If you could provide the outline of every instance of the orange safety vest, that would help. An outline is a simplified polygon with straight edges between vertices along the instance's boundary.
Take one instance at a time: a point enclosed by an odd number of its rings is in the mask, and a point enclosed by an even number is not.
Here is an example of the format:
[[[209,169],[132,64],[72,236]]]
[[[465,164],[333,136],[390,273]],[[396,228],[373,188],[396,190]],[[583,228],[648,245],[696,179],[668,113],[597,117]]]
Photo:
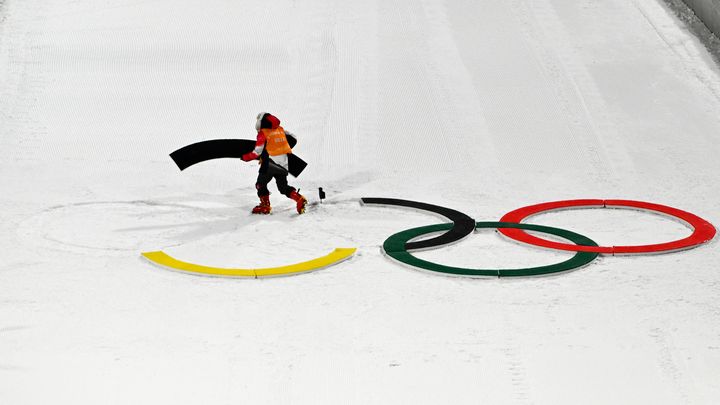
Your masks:
[[[279,128],[271,129],[265,128],[260,130],[265,134],[266,140],[266,150],[270,156],[275,156],[284,154],[291,153],[291,148],[287,141],[286,135],[282,127],[277,127]]]

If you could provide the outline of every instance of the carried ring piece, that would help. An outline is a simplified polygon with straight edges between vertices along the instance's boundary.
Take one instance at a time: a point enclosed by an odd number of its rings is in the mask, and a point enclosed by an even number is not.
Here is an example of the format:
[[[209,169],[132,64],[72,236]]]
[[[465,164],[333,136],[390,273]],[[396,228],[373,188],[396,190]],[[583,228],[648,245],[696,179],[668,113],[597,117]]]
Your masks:
[[[390,236],[383,244],[383,249],[388,256],[405,264],[431,271],[460,276],[481,277],[503,277],[536,276],[573,270],[581,267],[593,261],[599,254],[594,252],[578,252],[571,258],[565,261],[550,265],[528,268],[506,269],[473,269],[448,266],[427,261],[416,257],[407,251],[406,244],[409,240],[426,234],[450,230],[454,225],[450,223],[439,224],[409,229]],[[474,228],[520,229],[547,233],[561,237],[579,245],[588,246],[598,246],[595,242],[582,235],[562,229],[530,224],[495,222],[477,222]]]
[[[499,220],[503,222],[514,222],[519,223],[531,216],[550,211],[583,207],[591,207],[602,208],[609,207],[628,208],[645,210],[666,215],[680,220],[693,229],[692,234],[688,237],[668,242],[655,244],[626,246],[580,246],[583,244],[569,244],[547,240],[529,234],[522,229],[503,228],[499,231],[509,238],[533,245],[562,250],[580,252],[591,252],[611,254],[633,254],[671,252],[691,248],[710,241],[716,235],[716,229],[707,221],[691,213],[667,206],[641,201],[623,200],[582,199],[584,200],[568,200],[542,203],[517,209],[506,214]]]

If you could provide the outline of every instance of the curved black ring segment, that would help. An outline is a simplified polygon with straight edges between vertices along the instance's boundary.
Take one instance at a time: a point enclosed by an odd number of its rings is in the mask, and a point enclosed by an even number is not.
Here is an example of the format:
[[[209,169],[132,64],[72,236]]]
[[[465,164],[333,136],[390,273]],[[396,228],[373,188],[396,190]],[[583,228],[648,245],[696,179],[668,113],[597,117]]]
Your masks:
[[[361,198],[362,204],[371,204],[400,206],[418,209],[432,212],[444,216],[453,222],[453,227],[446,232],[436,237],[415,242],[408,242],[404,245],[406,250],[411,250],[438,247],[439,246],[455,242],[465,237],[473,232],[475,228],[475,220],[463,213],[449,208],[434,205],[420,202],[399,199],[385,198]]]
[[[195,164],[213,159],[226,158],[240,158],[243,154],[251,152],[255,146],[255,141],[244,139],[214,139],[190,144],[171,153],[170,156],[182,171],[183,170]]]
[[[209,160],[223,158],[240,158],[245,154],[254,150],[256,141],[245,139],[214,139],[190,144],[171,153],[170,156],[180,169],[183,170],[195,164]],[[294,154],[288,154],[289,173],[296,177],[302,172],[307,165],[301,158]],[[292,137],[288,136],[288,142],[292,148],[296,143],[296,139]]]

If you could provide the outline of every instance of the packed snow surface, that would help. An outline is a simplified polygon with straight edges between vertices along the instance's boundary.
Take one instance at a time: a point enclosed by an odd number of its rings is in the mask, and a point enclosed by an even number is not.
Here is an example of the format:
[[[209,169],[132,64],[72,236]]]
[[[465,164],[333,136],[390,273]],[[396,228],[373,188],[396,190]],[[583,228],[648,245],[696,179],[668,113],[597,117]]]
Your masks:
[[[402,198],[450,207],[481,221],[497,221],[504,213],[529,204],[575,198],[615,198],[647,201],[680,208],[720,225],[720,75],[706,49],[659,0],[408,0],[380,1],[0,0],[0,404],[715,404],[720,403],[720,252],[716,241],[684,252],[638,256],[602,256],[580,270],[548,277],[512,279],[474,279],[443,276],[401,265],[382,254],[382,242],[397,231],[446,221],[420,210],[359,205],[360,197]],[[255,115],[262,110],[274,113],[300,140],[294,151],[310,164],[292,183],[315,204],[320,186],[329,197],[298,217],[291,202],[271,186],[272,216],[254,217],[256,164],[228,159],[209,161],[180,172],[167,154],[187,144],[215,138],[254,138]],[[529,222],[574,230],[604,245],[660,243],[690,235],[688,227],[667,217],[629,210],[581,209],[537,215]],[[455,244],[416,255],[448,265],[482,268],[508,268],[552,264],[573,255],[511,242],[492,230],[482,230]],[[140,258],[141,251],[162,250],[184,261],[222,267],[273,267],[326,255],[336,247],[357,247],[356,256],[331,268],[292,277],[248,279],[202,277],[163,270]]]

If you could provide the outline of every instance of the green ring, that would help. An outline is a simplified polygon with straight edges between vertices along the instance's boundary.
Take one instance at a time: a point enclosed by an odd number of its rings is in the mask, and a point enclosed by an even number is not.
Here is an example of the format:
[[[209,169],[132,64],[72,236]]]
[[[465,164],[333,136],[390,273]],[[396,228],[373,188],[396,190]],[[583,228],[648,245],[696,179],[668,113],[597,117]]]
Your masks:
[[[406,242],[416,237],[430,233],[444,231],[449,229],[453,226],[451,222],[408,229],[390,236],[383,244],[383,249],[387,255],[405,264],[427,270],[461,276],[486,276],[503,277],[534,276],[567,271],[579,268],[591,262],[599,255],[595,252],[578,252],[571,258],[565,261],[550,265],[528,268],[506,269],[475,269],[447,266],[420,259],[409,253],[405,248]],[[561,237],[579,245],[588,246],[599,246],[594,241],[582,235],[567,230],[539,225],[520,223],[494,222],[476,222],[475,229],[484,228],[516,228],[552,234]]]

